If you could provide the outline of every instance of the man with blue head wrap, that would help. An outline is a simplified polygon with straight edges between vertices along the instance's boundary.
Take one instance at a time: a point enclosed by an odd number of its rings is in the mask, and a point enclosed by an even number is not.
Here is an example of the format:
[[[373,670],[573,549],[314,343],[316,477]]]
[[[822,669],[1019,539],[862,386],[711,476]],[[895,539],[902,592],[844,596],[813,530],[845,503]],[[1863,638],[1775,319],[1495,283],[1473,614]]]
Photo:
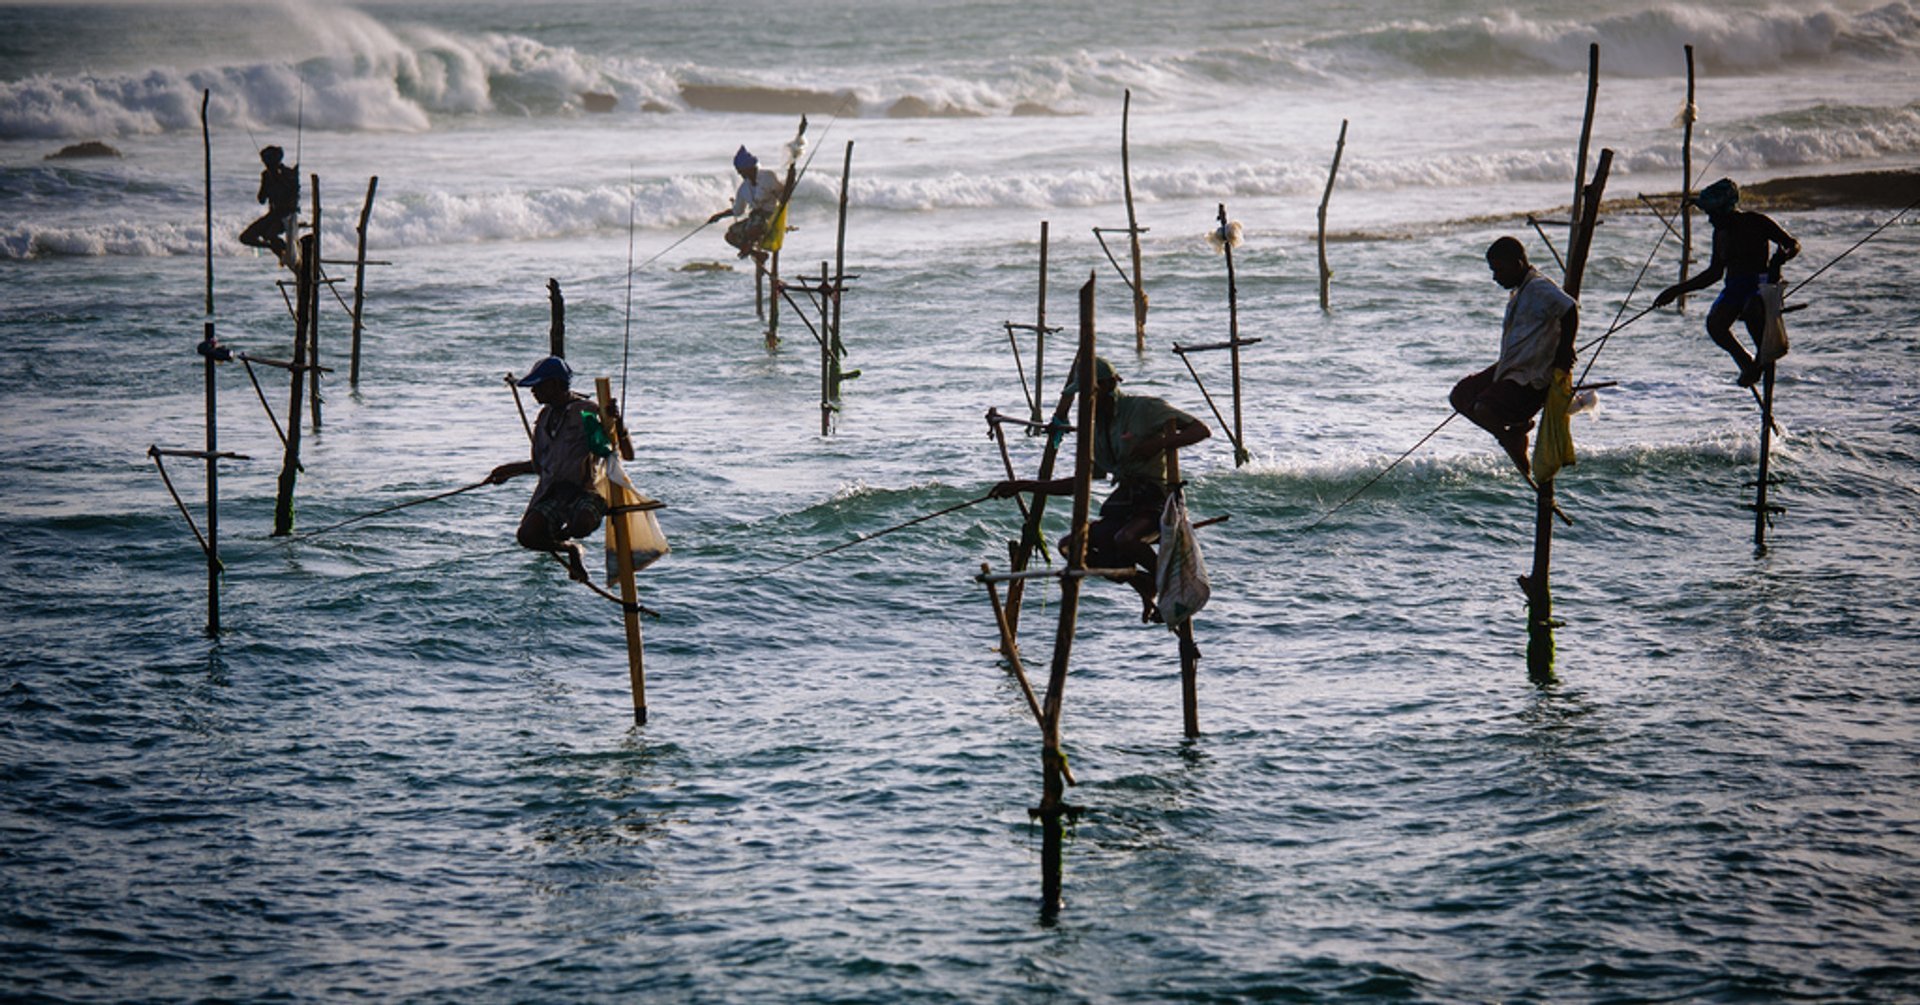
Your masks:
[[[752,255],[758,261],[764,261],[767,253],[759,247],[769,235],[772,223],[781,208],[783,189],[773,172],[762,172],[754,155],[741,145],[734,157],[733,166],[742,179],[732,205],[708,218],[707,223],[711,224],[727,217],[741,217],[726,231],[725,240],[738,250],[738,257],[744,258]]]
[[[1713,226],[1712,253],[1705,271],[1665,289],[1655,298],[1654,306],[1663,306],[1687,292],[1703,289],[1725,278],[1723,290],[1710,309],[1705,325],[1712,340],[1732,356],[1741,369],[1737,384],[1748,388],[1759,380],[1771,359],[1760,359],[1748,352],[1731,332],[1735,319],[1743,321],[1758,351],[1767,317],[1764,301],[1759,294],[1761,283],[1779,283],[1781,266],[1799,253],[1800,244],[1765,214],[1738,210],[1739,188],[1731,179],[1722,178],[1701,191],[1693,201],[1706,213]],[[1769,247],[1778,247],[1769,258]]]

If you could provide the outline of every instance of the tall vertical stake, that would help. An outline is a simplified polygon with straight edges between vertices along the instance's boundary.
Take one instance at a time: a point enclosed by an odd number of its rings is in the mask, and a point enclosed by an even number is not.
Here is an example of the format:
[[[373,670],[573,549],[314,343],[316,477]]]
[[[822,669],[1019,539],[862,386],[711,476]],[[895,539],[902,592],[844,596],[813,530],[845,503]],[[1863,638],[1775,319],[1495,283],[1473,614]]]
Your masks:
[[[819,306],[821,319],[819,337],[821,350],[820,363],[820,420],[822,437],[830,435],[833,404],[833,339],[829,323],[832,294],[828,290],[829,285],[828,264],[822,260],[820,268],[820,286],[821,300]]]
[[[1035,328],[1034,385],[1030,421],[1037,424],[1043,421],[1040,403],[1045,388],[1044,375],[1044,360],[1047,329],[1046,322],[1046,311],[1049,241],[1049,221],[1042,220],[1041,224],[1039,254],[1039,281]]]
[[[779,334],[779,324],[780,302],[782,298],[779,276],[779,265],[780,251],[776,250],[769,255],[767,268],[769,297],[767,318],[768,326],[765,336],[765,346],[770,351],[777,349],[780,343]]]
[[[1075,630],[1085,557],[1091,491],[1092,447],[1095,430],[1094,390],[1095,386],[1094,278],[1091,274],[1079,293],[1079,352],[1075,364],[1078,369],[1079,404],[1075,456],[1074,497],[1069,541],[1065,557],[1066,571],[1061,580],[1060,612],[1043,714],[1043,800],[1036,812],[1042,823],[1042,917],[1049,920],[1056,916],[1061,904],[1062,820],[1067,811],[1064,801],[1064,756],[1061,750],[1062,702]]]
[[[291,535],[294,523],[293,495],[298,472],[303,384],[308,366],[307,353],[307,327],[316,304],[315,293],[319,262],[315,236],[310,234],[299,238],[299,255],[297,260],[295,336],[290,367],[290,402],[287,413],[289,419],[285,433],[286,449],[278,481],[273,536]]]
[[[1192,636],[1192,617],[1187,617],[1175,631],[1179,644],[1184,736],[1189,739],[1197,739],[1200,734],[1197,706],[1197,666],[1199,653]],[[1169,491],[1181,491],[1181,478],[1178,448],[1168,448],[1165,470]],[[1179,426],[1175,420],[1169,420],[1165,429],[1169,435]],[[1168,542],[1162,541],[1162,548],[1168,546]]]
[[[357,388],[360,373],[361,341],[363,325],[364,285],[367,233],[371,207],[377,187],[378,176],[371,176],[357,226],[357,244],[352,313],[351,344],[350,387]]]
[[[1756,557],[1766,554],[1766,521],[1774,510],[1766,501],[1766,471],[1771,465],[1774,442],[1774,365],[1766,362],[1766,370],[1761,377],[1761,465],[1761,478],[1753,483],[1753,551]]]
[[[1348,120],[1343,119],[1325,190],[1317,211],[1319,272],[1319,301],[1323,311],[1329,310],[1329,284],[1332,273],[1328,263],[1326,244],[1326,222],[1328,206],[1342,156],[1348,127]]]
[[[608,532],[613,534],[623,603],[623,621],[636,726],[647,723],[643,647],[637,603],[637,592],[626,509],[639,503],[625,487],[609,479]],[[623,417],[614,421],[610,377],[597,377],[594,382],[601,415],[612,420],[610,431],[615,442],[621,445],[624,460],[633,460],[627,449],[631,439],[625,434]]]
[[[308,312],[307,332],[310,345],[308,357],[309,403],[312,428],[317,433],[322,428],[322,402],[320,386],[321,377],[318,328],[320,316],[318,291],[320,271],[322,209],[318,174],[310,174],[312,196],[311,249],[314,259],[313,277],[308,281],[313,288],[308,295],[313,299]],[[291,421],[298,422],[297,412],[291,416]]]
[[[1223,202],[1217,208],[1228,279],[1230,334],[1229,342],[1233,404],[1235,459],[1236,468],[1250,461],[1250,455],[1244,446],[1240,341],[1237,311],[1237,284],[1231,242],[1228,238],[1230,229]]]
[[[1135,209],[1130,173],[1130,159],[1129,140],[1131,91],[1126,89],[1123,101],[1123,129],[1122,140],[1123,186],[1128,219],[1132,273],[1132,285],[1137,351],[1144,352],[1145,344],[1144,329],[1148,306],[1148,300],[1143,287],[1141,242]]]
[[[1569,249],[1580,240],[1579,228],[1583,210],[1587,158],[1597,99],[1599,60],[1599,43],[1591,43],[1589,50],[1589,76],[1582,130],[1577,150],[1575,181],[1569,224]]]
[[[1690,272],[1691,260],[1691,199],[1692,193],[1691,142],[1696,115],[1695,102],[1695,67],[1693,46],[1689,44],[1684,47],[1687,78],[1686,102],[1681,114],[1683,125],[1681,206],[1680,211],[1682,247],[1677,282],[1684,282]],[[1682,292],[1677,299],[1678,308],[1684,309],[1687,295]]]
[[[215,331],[210,133],[207,114],[211,89],[204,89],[201,110],[204,170],[206,247],[206,280],[205,317],[201,353],[204,357],[207,501],[206,521],[208,592],[208,611],[207,634],[211,637],[218,636],[220,625],[219,602],[219,580],[221,565],[218,556],[218,471],[216,358],[219,354]]]

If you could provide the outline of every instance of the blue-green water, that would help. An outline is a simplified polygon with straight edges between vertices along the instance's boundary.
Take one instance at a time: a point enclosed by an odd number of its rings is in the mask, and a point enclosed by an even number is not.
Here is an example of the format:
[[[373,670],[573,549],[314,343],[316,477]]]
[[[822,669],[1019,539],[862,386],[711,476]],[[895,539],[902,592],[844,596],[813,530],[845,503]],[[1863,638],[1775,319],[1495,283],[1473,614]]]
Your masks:
[[[791,117],[688,109],[589,118],[556,98],[546,112],[413,101],[427,127],[368,130],[307,118],[303,167],[322,175],[330,255],[343,254],[368,174],[378,174],[365,371],[357,393],[330,374],[321,429],[306,430],[298,495],[303,529],[473,482],[526,447],[503,375],[545,351],[548,276],[563,281],[575,368],[628,381],[640,485],[661,499],[673,552],[642,574],[650,721],[634,727],[618,612],[512,542],[524,481],[395,512],[301,543],[268,539],[280,448],[241,369],[219,372],[220,446],[252,457],[222,467],[223,635],[205,639],[205,564],[144,451],[203,443],[198,122],[107,134],[128,159],[51,167],[38,158],[80,135],[0,135],[0,536],[0,997],[25,1000],[1404,1001],[1910,1000],[1920,993],[1916,673],[1920,671],[1920,388],[1915,223],[1898,223],[1805,288],[1778,387],[1777,520],[1763,557],[1750,545],[1758,415],[1699,328],[1705,303],[1648,316],[1608,342],[1591,377],[1621,382],[1573,426],[1582,459],[1557,482],[1575,524],[1555,532],[1556,683],[1529,682],[1519,574],[1531,560],[1533,499],[1485,435],[1458,422],[1323,525],[1307,528],[1442,419],[1451,382],[1493,358],[1502,303],[1480,250],[1513,231],[1557,274],[1519,214],[1565,201],[1589,28],[1610,52],[1675,17],[1633,9],[1482,20],[1469,12],[1368,12],[1377,26],[1209,7],[1166,29],[1163,9],[1080,28],[995,4],[941,8],[936,17],[1000,29],[926,53],[894,7],[845,5],[873,35],[764,76],[661,12],[575,5],[372,7],[321,22],[465,32],[424,53],[548,47],[489,93],[525,99],[564,56],[671,99],[667,81],[867,91],[860,113],[833,120],[795,210],[789,270],[828,255],[842,143],[855,141],[844,336],[855,368],[833,436],[818,437],[817,353],[790,313],[779,353],[764,350],[746,272],[676,272],[725,251],[709,230],[637,275],[626,339],[627,213],[643,260],[724,204],[732,146],[778,147]],[[1183,457],[1206,552],[1214,600],[1199,616],[1201,738],[1181,739],[1176,643],[1110,583],[1088,588],[1064,707],[1076,787],[1059,920],[1039,917],[1039,733],[1001,661],[978,564],[1003,565],[1013,504],[983,504],[777,574],[755,573],[979,495],[1001,472],[981,415],[1025,410],[1001,322],[1032,319],[1039,221],[1051,221],[1049,316],[1070,326],[1076,286],[1097,274],[1100,343],[1132,387],[1212,418],[1171,346],[1225,338],[1225,267],[1201,239],[1220,200],[1248,229],[1238,266],[1250,466],[1218,434]],[[1707,74],[1700,153],[1742,178],[1914,164],[1912,16],[1899,5],[1849,9],[1851,31],[1893,41],[1782,59],[1766,109],[1731,101],[1753,78]],[[215,124],[217,233],[248,220],[254,173],[246,131],[288,142],[269,82],[295,65],[234,40],[230,55],[150,54],[140,66],[222,67],[228,121]],[[1620,150],[1610,196],[1675,188],[1674,82],[1636,49],[1603,87],[1599,144]],[[1134,155],[1153,304],[1146,353],[1134,352],[1127,296],[1088,230],[1119,225],[1117,88],[1135,86]],[[284,358],[292,330],[269,263],[219,245],[218,332],[237,349]],[[1660,233],[1649,214],[1610,211],[1586,278],[1583,343],[1605,331]],[[1807,247],[1787,278],[1805,278],[1893,213],[1846,206],[1777,214]],[[1333,312],[1318,309],[1311,217],[1340,118],[1354,123],[1335,201]],[[107,45],[75,28],[68,59],[42,50],[6,79],[75,81]],[[886,116],[923,64],[927,98],[969,97],[980,118]],[[1043,89],[993,50],[1006,37],[1085,69]],[[1040,589],[1026,608],[1028,664],[1044,667],[1058,597]],[[373,109],[368,75],[357,90],[313,86],[302,115]],[[322,322],[323,356],[342,366],[347,328],[336,303]],[[1538,52],[1472,73],[1437,52]],[[168,468],[198,518],[204,476],[183,459]],[[1668,240],[1626,314],[1679,268]],[[1245,67],[1262,59],[1311,66],[1325,81]],[[285,421],[285,374],[261,369],[268,400]],[[47,27],[59,8],[18,9],[22,35]],[[1015,100],[1051,102],[1066,116],[1011,116]],[[1221,396],[1225,358],[1194,360]],[[1015,436],[1015,461],[1031,469],[1039,442]]]

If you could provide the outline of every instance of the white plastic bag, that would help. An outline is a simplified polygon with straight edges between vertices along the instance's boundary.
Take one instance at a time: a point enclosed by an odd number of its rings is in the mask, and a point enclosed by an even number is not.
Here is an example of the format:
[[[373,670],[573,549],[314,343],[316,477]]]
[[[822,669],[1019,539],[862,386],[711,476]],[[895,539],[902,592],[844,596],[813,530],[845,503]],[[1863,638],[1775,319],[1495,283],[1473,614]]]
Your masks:
[[[1762,331],[1759,360],[1764,365],[1772,362],[1789,353],[1789,341],[1783,317],[1784,283],[1765,283],[1760,286],[1758,293],[1764,303],[1766,316]]]
[[[605,581],[610,585],[618,582],[619,556],[615,521],[624,521],[627,529],[628,549],[635,572],[643,569],[669,552],[669,547],[653,510],[610,513],[604,529],[605,557]],[[598,487],[614,509],[616,496],[629,505],[648,499],[635,488],[620,462],[619,454],[615,452],[607,457],[604,471]],[[618,494],[612,490],[616,484],[626,491]]]
[[[1156,572],[1157,606],[1168,628],[1175,630],[1206,605],[1210,595],[1210,587],[1197,539],[1181,495],[1176,491],[1169,495],[1162,512],[1160,546]]]

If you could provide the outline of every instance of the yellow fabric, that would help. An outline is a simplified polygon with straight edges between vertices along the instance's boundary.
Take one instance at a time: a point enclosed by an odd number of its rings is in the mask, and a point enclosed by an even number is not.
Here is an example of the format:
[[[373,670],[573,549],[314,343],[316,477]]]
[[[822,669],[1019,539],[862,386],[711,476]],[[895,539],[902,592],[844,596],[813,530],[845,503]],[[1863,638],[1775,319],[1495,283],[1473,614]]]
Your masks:
[[[1552,480],[1562,466],[1572,466],[1577,462],[1570,430],[1569,411],[1573,397],[1571,377],[1568,370],[1555,367],[1550,374],[1547,397],[1541,414],[1538,432],[1531,458],[1532,474],[1536,481],[1543,484]]]
[[[767,233],[760,243],[760,249],[769,252],[778,252],[782,248],[784,236],[787,231],[787,206],[782,206],[769,225]]]

